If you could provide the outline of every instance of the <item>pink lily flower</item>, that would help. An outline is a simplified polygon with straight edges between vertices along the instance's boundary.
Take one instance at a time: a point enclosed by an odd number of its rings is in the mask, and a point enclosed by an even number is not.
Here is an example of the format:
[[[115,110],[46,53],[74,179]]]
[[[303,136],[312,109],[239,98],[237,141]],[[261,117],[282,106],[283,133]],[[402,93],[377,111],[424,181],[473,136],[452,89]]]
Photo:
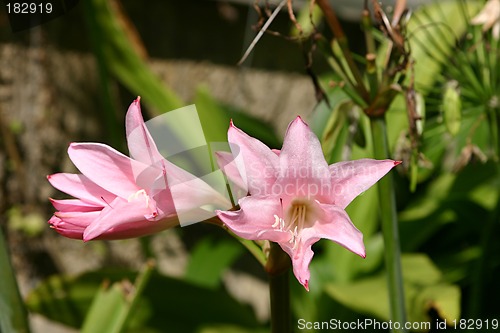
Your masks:
[[[126,117],[126,128],[128,145],[131,158],[106,145],[98,143],[72,143],[68,149],[69,157],[82,174],[59,173],[48,176],[49,182],[56,188],[76,198],[61,200],[50,199],[57,211],[49,221],[51,227],[64,236],[87,241],[97,239],[121,239],[148,235],[179,225],[178,214],[190,214],[201,220],[206,212],[199,207],[204,205],[219,204],[225,200],[221,195],[204,182],[166,160],[159,152],[143,120],[140,108],[140,98],[137,98],[129,107]]]
[[[322,238],[331,240],[364,258],[365,252],[362,233],[354,226],[345,210],[346,206],[356,197],[374,184],[389,171],[401,162],[389,160],[381,160],[365,159],[336,163],[329,166],[325,160],[319,140],[302,119],[298,116],[288,127],[281,151],[273,151],[260,141],[246,134],[231,123],[228,133],[228,138],[234,158],[232,165],[227,156],[221,153],[220,162],[230,179],[248,190],[249,195],[239,200],[240,211],[217,211],[218,216],[227,227],[240,237],[252,240],[265,240],[276,242],[291,258],[294,275],[307,291],[310,278],[309,265],[313,256],[312,245]]]

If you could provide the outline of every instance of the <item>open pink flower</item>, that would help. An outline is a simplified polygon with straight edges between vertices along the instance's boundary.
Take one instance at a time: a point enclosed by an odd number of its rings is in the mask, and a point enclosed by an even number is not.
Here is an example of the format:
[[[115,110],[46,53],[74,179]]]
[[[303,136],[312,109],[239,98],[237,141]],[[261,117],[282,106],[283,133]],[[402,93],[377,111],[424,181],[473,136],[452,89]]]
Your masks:
[[[72,143],[68,150],[69,157],[82,174],[60,173],[48,176],[49,182],[56,188],[76,198],[63,200],[50,199],[57,211],[49,221],[52,227],[64,236],[88,241],[95,239],[119,239],[144,236],[178,225],[178,214],[191,214],[202,218],[205,211],[198,207],[208,204],[215,204],[225,200],[222,196],[204,182],[166,160],[159,152],[142,118],[139,97],[130,106],[126,116],[126,128],[128,145],[131,158],[106,145],[98,143]]]
[[[289,126],[281,151],[273,151],[260,141],[251,137],[231,124],[228,134],[228,138],[235,161],[230,163],[226,155],[219,156],[223,169],[228,170],[228,177],[234,179],[237,184],[245,184],[249,195],[239,200],[240,211],[218,211],[219,218],[238,236],[252,240],[267,240],[275,242],[289,255],[292,261],[294,274],[300,283],[308,290],[308,283],[310,278],[309,265],[313,256],[312,245],[323,237],[333,241],[364,258],[365,252],[362,233],[354,226],[344,208],[356,197],[374,184],[389,171],[401,162],[385,160],[364,159],[337,163],[329,166],[325,160],[318,138],[298,116]]]

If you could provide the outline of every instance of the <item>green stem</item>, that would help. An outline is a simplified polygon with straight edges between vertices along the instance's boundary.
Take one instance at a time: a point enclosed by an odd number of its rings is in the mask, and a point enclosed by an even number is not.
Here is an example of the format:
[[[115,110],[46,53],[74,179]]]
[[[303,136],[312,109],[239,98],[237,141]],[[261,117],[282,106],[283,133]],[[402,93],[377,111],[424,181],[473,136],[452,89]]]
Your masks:
[[[16,279],[10,260],[8,249],[3,234],[1,227],[0,230],[0,300],[0,332],[2,327],[5,328],[5,332],[19,332],[26,333],[30,332],[29,324],[25,307],[18,288]]]
[[[268,261],[266,265],[266,269],[269,275],[270,282],[269,286],[270,290],[271,326],[271,333],[291,333],[291,326],[290,301],[289,286],[289,273],[290,261],[288,255],[282,250],[278,244],[271,242],[270,252]]]
[[[392,175],[390,172],[378,182],[379,203],[384,243],[384,248],[386,268],[388,283],[391,321],[395,322],[399,322],[403,328],[406,322],[405,299],[404,295],[399,235],[395,196]],[[386,125],[384,116],[377,118],[371,118],[371,129],[374,148],[374,154],[376,159],[386,159],[389,155],[389,151],[386,132]],[[393,332],[408,332],[402,328],[400,329],[393,329]]]
[[[471,297],[468,315],[475,318],[480,318],[482,313],[484,300],[487,295],[487,284],[485,280],[491,278],[491,264],[494,242],[495,228],[499,228],[497,224],[500,219],[500,190],[496,192],[497,200],[490,217],[484,225],[481,237],[481,248],[482,254],[479,258],[475,267],[472,280],[471,293]],[[500,178],[500,164],[497,164],[500,157],[500,138],[498,132],[498,127],[500,124],[500,120],[497,115],[500,109],[488,109],[489,115],[489,120],[492,132],[492,143],[494,147],[495,158],[497,162],[496,172],[497,182]]]
[[[365,58],[366,58],[366,70],[368,81],[370,101],[374,100],[378,92],[378,76],[376,62],[376,57],[377,51],[374,37],[372,31],[372,27],[371,14],[366,6],[363,11],[362,18],[362,27],[364,32],[367,51]],[[365,2],[365,6],[368,4]]]
[[[496,224],[500,217],[500,193],[497,193],[497,200],[490,217],[485,223],[481,237],[481,247],[482,255],[479,257],[473,273],[471,291],[471,297],[468,315],[475,318],[481,318],[484,308],[483,308],[485,297],[487,297],[487,283],[484,281],[491,278],[491,270],[490,265],[492,258],[491,253],[494,252],[490,249],[494,246],[494,239]],[[500,175],[499,171],[496,175]],[[491,283],[495,283],[492,280]]]

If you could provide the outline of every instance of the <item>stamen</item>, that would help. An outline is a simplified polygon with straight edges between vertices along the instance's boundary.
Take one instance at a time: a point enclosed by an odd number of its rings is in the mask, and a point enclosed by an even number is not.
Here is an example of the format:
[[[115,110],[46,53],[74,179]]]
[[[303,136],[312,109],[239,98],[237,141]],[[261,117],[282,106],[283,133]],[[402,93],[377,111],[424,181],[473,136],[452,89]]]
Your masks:
[[[275,223],[271,226],[274,228],[280,231],[283,231],[285,222],[283,219],[276,215],[274,215],[275,221]]]
[[[280,222],[280,218],[276,215],[274,215],[275,221],[275,222],[272,226],[273,228],[277,228],[279,226]]]
[[[275,230],[289,233],[290,237],[288,243],[292,245],[295,251],[298,247],[303,229],[308,227],[315,222],[317,212],[315,210],[314,203],[306,199],[294,199],[286,209],[281,218],[277,215],[273,215],[275,220],[272,226]]]
[[[145,196],[146,202],[146,207],[149,207],[149,197],[144,189],[142,189],[132,194],[128,197],[128,202],[130,202],[136,199],[141,195]]]
[[[101,198],[110,208],[113,208],[104,198],[102,195]]]

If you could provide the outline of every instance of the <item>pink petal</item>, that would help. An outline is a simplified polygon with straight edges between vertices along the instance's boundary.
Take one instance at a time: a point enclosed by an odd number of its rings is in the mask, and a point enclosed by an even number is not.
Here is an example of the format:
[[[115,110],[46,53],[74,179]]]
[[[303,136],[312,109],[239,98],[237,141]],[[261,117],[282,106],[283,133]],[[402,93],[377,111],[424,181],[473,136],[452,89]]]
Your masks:
[[[264,144],[260,141],[251,137],[236,127],[231,123],[228,133],[228,138],[235,161],[243,180],[246,184],[251,195],[256,195],[261,196],[270,195],[272,186],[276,180],[279,168],[279,157],[274,153]]]
[[[280,166],[280,176],[277,182],[277,187],[282,189],[285,193],[284,198],[288,196],[315,198],[322,202],[328,202],[330,193],[330,176],[328,170],[328,165],[325,160],[319,141],[308,125],[304,123],[300,117],[298,117],[290,124],[284,139],[284,144],[279,156]]]
[[[102,210],[103,205],[97,206],[78,199],[71,199],[59,200],[50,198],[50,200],[55,209],[59,211],[70,212],[82,212],[91,211]]]
[[[388,160],[361,159],[357,160],[341,162],[330,165],[329,169],[331,177],[332,187],[332,194],[335,205],[343,208],[347,207],[352,200],[372,186],[395,166],[401,163],[396,161]]]
[[[363,242],[363,235],[352,223],[344,210],[334,205],[319,204],[324,213],[322,220],[315,223],[313,227],[303,229],[299,236],[299,241],[296,247],[291,242],[282,242],[280,245],[284,251],[288,253],[292,261],[293,269],[294,274],[299,282],[308,290],[308,285],[310,277],[309,265],[314,254],[311,246],[322,238],[328,239],[333,241],[364,258],[365,256],[365,250]]]
[[[86,176],[79,174],[59,173],[57,174],[49,175],[47,178],[51,185],[57,189],[79,199],[92,204],[100,206],[104,206],[106,202],[111,202],[116,196],[89,180]]]
[[[277,227],[273,227],[276,221],[275,216],[282,216],[281,211],[281,204],[279,198],[257,198],[249,196],[238,201],[241,209],[237,211],[216,211],[217,215],[227,227],[237,235],[243,238],[251,240],[268,240],[276,242],[286,242],[291,238],[289,233],[277,230]]]
[[[219,167],[227,177],[234,197],[235,195],[238,199],[244,197],[248,192],[246,184],[243,180],[240,174],[232,154],[228,152],[220,151],[215,153],[216,159]]]
[[[230,202],[222,195],[201,179],[180,168],[166,160],[161,162],[163,170],[163,175],[157,178],[153,185],[153,189],[154,196],[161,191],[165,191],[165,197],[170,197],[178,213],[182,213],[206,205],[215,205],[220,208],[227,209],[231,207]]]
[[[66,237],[74,239],[79,239],[81,240],[83,236],[84,229],[83,227],[79,227],[69,224],[66,223],[54,215],[49,221],[48,221],[52,228],[58,232],[60,234]]]
[[[84,233],[83,241],[88,241],[96,238],[109,231],[112,233],[112,229],[121,226],[128,226],[119,230],[124,231],[131,230],[130,237],[138,237],[144,235],[134,233],[138,229],[150,227],[154,229],[155,225],[159,219],[151,204],[152,204],[146,195],[141,195],[131,201],[128,201],[118,197],[106,207],[102,211],[98,218],[93,221],[87,228]],[[133,224],[139,224],[138,226]]]
[[[159,170],[137,161],[133,160],[112,148],[106,145],[97,143],[72,143],[68,149],[68,153],[75,166],[86,176],[92,181],[115,195],[126,198],[142,189],[138,184],[144,184],[144,186],[153,182],[160,172]]]
[[[154,234],[168,229],[180,225],[175,215],[170,217],[164,218],[158,221],[148,221],[132,222],[118,225],[107,231],[92,239],[84,239],[85,241],[94,240],[117,240],[124,239],[141,237]]]
[[[304,286],[307,291],[309,291],[309,286],[310,275],[309,266],[314,254],[312,250],[312,245],[320,239],[309,239],[307,244],[303,242],[299,242],[297,245],[297,248],[294,249],[292,245],[287,242],[279,244],[285,252],[287,252],[290,257],[292,262],[293,272],[298,281]]]
[[[147,165],[153,165],[164,158],[159,152],[156,145],[145,124],[142,115],[140,105],[140,96],[137,99],[133,101],[128,110],[126,116],[126,130],[128,146],[131,157]]]
[[[102,211],[92,211],[90,212],[55,212],[54,215],[55,216],[66,223],[79,228],[85,228],[98,218]]]
[[[325,214],[322,220],[315,223],[313,227],[304,229],[301,236],[303,241],[312,245],[311,241],[315,242],[321,238],[329,239],[335,242],[356,254],[364,258],[365,256],[365,249],[363,241],[363,234],[354,226],[345,210],[335,205],[324,204],[320,204]]]

